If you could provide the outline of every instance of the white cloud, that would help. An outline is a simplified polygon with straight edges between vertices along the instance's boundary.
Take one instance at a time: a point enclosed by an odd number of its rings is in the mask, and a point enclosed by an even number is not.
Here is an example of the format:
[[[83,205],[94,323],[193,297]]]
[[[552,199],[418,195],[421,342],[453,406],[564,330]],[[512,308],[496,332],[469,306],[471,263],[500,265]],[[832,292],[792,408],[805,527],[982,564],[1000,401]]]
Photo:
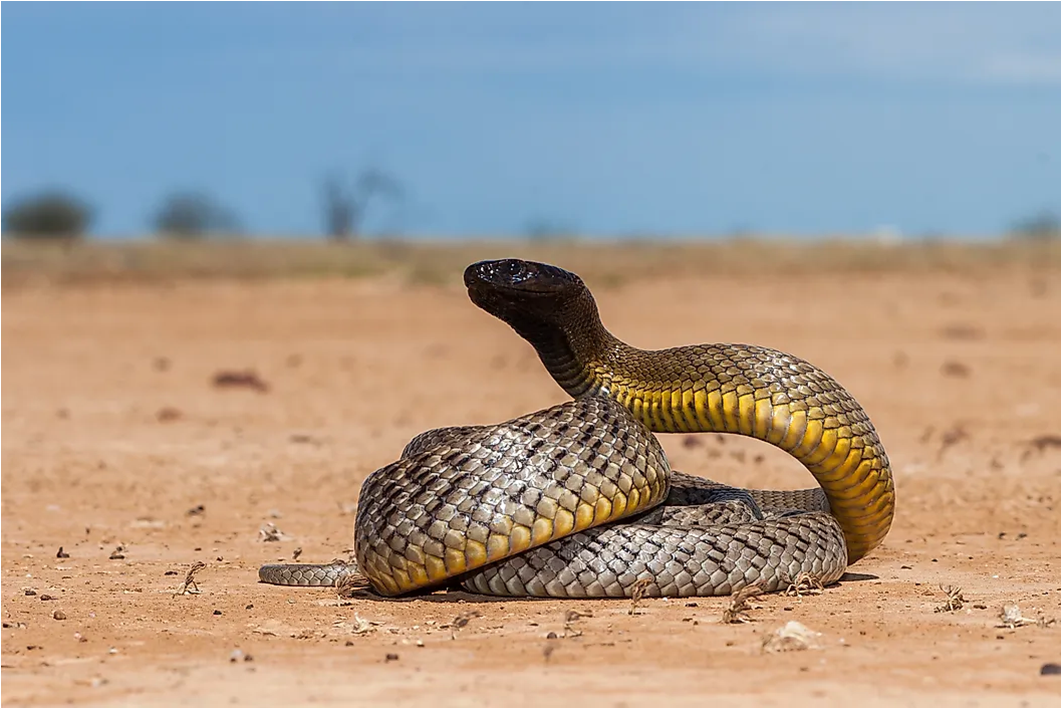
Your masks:
[[[304,42],[292,42],[286,49],[273,41],[254,50],[238,50],[244,59],[265,64],[328,65],[353,71],[383,74],[414,72],[464,74],[646,68],[769,77],[847,78],[922,83],[1059,85],[1062,80],[1059,3],[816,3],[680,4],[614,5],[448,6],[457,10],[427,22],[415,12],[401,13],[392,5],[383,16],[362,18],[361,30],[379,21],[377,31],[334,42],[322,41],[308,49]]]
[[[1060,15],[1058,3],[1025,4],[909,3],[864,4],[833,3],[772,6],[770,11],[749,12],[752,17],[747,38],[766,51],[766,61],[805,73],[846,74],[889,79],[951,81],[966,83],[1058,83],[1062,79],[1059,34]]]

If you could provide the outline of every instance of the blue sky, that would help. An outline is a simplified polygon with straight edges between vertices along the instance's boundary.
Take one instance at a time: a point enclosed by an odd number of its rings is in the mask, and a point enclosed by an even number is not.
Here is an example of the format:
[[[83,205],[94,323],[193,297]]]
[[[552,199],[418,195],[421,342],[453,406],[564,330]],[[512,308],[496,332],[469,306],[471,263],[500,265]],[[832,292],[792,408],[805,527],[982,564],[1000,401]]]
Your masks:
[[[395,175],[407,189],[404,203],[371,205],[366,228],[443,235],[521,234],[534,222],[552,223],[594,235],[689,235],[749,229],[800,234],[864,232],[889,224],[907,233],[990,234],[1042,210],[1060,211],[1061,4],[1052,3],[632,4],[7,3],[2,10],[2,203],[52,185],[68,188],[97,206],[94,233],[117,237],[144,233],[161,198],[174,190],[203,190],[230,208],[249,232],[307,236],[321,232],[319,184],[326,171],[374,166]]]

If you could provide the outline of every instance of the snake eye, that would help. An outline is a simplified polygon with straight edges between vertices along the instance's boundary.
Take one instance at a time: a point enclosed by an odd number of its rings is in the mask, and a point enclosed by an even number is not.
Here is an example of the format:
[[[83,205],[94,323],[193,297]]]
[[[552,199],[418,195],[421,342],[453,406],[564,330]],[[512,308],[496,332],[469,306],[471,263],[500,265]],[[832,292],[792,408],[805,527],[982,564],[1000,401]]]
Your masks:
[[[464,276],[466,287],[490,287],[530,293],[550,293],[581,282],[575,275],[557,267],[545,264],[517,259],[500,259],[502,260],[483,261],[473,264],[466,269]]]
[[[536,277],[536,264],[531,263],[514,259],[506,259],[496,262],[493,266],[493,274],[496,279],[502,280],[511,285],[519,285]]]

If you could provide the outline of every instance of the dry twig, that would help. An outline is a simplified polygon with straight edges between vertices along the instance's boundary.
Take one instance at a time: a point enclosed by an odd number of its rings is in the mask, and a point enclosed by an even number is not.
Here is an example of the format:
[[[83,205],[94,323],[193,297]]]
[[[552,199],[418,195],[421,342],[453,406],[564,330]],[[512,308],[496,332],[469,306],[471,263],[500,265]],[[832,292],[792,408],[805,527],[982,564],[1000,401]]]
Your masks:
[[[184,580],[175,593],[173,597],[180,595],[190,594],[199,594],[201,592],[194,578],[195,575],[207,565],[201,561],[195,561],[189,569]]]
[[[962,608],[966,600],[963,595],[961,587],[946,586],[940,585],[939,589],[945,593],[947,597],[944,604],[934,609],[934,612],[953,612]]]
[[[751,619],[747,616],[747,612],[754,609],[748,601],[763,594],[763,587],[758,583],[753,583],[743,588],[731,597],[730,605],[723,611],[721,620],[724,624],[743,623],[751,622]]]
[[[801,597],[804,595],[816,595],[824,592],[824,587],[819,577],[815,576],[808,572],[802,572],[789,585],[783,593],[787,596]]]
[[[635,615],[639,603],[645,596],[645,594],[651,584],[651,580],[643,578],[635,582],[631,589],[631,605],[627,615]]]
[[[480,616],[479,611],[473,610],[457,616],[453,620],[450,625],[451,635],[451,639],[456,639],[456,630],[466,627],[470,620]]]

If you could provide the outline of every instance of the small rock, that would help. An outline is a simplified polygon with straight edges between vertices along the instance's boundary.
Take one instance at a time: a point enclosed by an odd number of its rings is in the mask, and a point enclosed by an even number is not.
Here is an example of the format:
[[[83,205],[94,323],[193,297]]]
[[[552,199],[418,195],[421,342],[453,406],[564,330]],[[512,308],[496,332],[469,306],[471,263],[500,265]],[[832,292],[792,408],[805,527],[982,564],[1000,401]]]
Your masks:
[[[61,559],[65,559],[70,558],[70,554],[64,551],[64,547],[60,546],[56,554],[56,558]]]
[[[61,621],[67,618],[66,614],[61,610],[55,610],[52,615],[55,620]]]
[[[1039,674],[1043,676],[1048,675],[1058,675],[1062,674],[1062,666],[1057,663],[1046,663],[1041,666]]]
[[[964,378],[970,376],[970,368],[966,365],[964,363],[952,360],[950,360],[943,363],[941,367],[941,373],[945,376]]]
[[[176,421],[182,418],[183,414],[178,408],[167,406],[159,409],[156,413],[156,420],[160,423],[166,423]]]
[[[396,653],[387,653],[385,657],[385,662],[390,662],[399,660],[399,655]]]
[[[790,621],[770,635],[764,640],[763,649],[769,652],[776,652],[796,650],[804,650],[815,647],[815,641],[821,634],[811,630],[797,621]]]
[[[1027,621],[1023,616],[1020,607],[1016,604],[1007,604],[1002,607],[999,613],[1000,625],[996,627],[1003,627],[1014,628],[1019,627]]]

